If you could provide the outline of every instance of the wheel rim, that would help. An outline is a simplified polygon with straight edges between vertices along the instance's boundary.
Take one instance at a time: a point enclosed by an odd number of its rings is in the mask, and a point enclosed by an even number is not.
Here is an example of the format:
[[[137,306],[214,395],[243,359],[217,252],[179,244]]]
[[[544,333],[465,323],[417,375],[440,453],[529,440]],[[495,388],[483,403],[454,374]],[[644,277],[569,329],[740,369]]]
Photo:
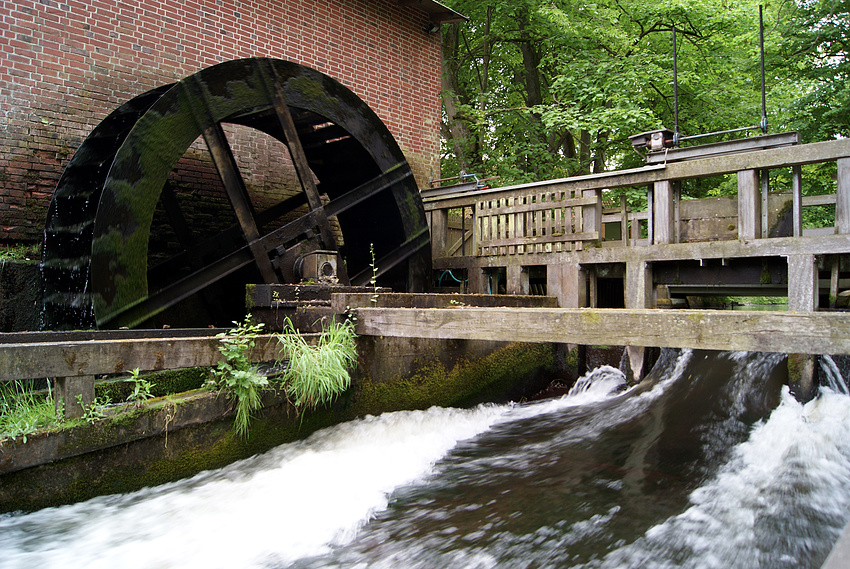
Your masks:
[[[371,277],[371,244],[383,282],[401,290],[422,290],[427,279],[428,231],[419,195],[407,163],[388,130],[366,104],[338,82],[314,70],[289,62],[265,58],[230,61],[201,71],[166,89],[137,119],[116,150],[103,183],[93,221],[88,283],[82,303],[89,302],[95,324],[102,328],[139,325],[188,298],[201,293],[222,299],[234,292],[215,291],[229,282],[293,282],[292,263],[300,255],[318,249],[337,249],[344,260],[342,278],[361,285]],[[179,218],[167,185],[169,175],[195,139],[203,137],[237,218],[235,226],[148,267],[152,221],[158,206]],[[258,130],[287,145],[303,191],[261,211],[254,210],[222,125],[227,123]],[[329,218],[336,218],[345,244],[338,248]],[[207,251],[200,264],[197,259],[199,251]]]

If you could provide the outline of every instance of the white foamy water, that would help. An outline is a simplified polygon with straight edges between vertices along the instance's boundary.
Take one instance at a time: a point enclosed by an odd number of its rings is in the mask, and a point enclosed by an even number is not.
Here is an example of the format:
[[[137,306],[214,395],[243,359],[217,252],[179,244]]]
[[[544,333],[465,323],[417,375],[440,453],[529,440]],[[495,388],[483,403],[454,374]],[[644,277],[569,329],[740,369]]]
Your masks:
[[[784,387],[779,407],[753,429],[749,439],[736,447],[732,459],[690,496],[691,506],[681,514],[649,529],[641,539],[608,555],[600,567],[691,568],[708,569],[810,567],[813,555],[822,559],[823,544],[833,544],[847,522],[850,509],[850,398],[827,388],[822,389],[820,397],[802,406]]]
[[[534,408],[486,405],[467,410],[432,408],[426,411],[397,412],[357,420],[320,431],[304,441],[280,446],[269,452],[216,471],[202,473],[191,479],[126,495],[97,498],[86,502],[22,515],[0,515],[0,569],[99,568],[218,568],[237,569],[287,563],[302,557],[321,555],[331,546],[349,542],[364,523],[387,506],[389,494],[400,486],[420,480],[432,473],[434,464],[461,441],[468,439],[501,422],[538,415],[605,397],[623,381],[608,371],[613,378],[576,398],[565,397]]]

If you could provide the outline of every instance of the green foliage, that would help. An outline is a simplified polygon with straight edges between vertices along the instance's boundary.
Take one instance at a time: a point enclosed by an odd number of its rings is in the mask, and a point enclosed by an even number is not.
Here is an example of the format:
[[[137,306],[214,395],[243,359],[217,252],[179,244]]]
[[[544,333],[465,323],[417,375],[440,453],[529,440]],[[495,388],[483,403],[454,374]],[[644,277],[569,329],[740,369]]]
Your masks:
[[[110,403],[110,399],[108,396],[100,397],[96,397],[90,405],[85,405],[82,400],[82,395],[78,394],[76,397],[77,403],[82,408],[83,412],[82,419],[91,424],[106,418],[105,409]]]
[[[36,394],[22,382],[16,381],[0,382],[0,439],[23,436],[23,442],[26,443],[28,435],[43,427],[61,422],[61,414],[56,414],[52,393]]]
[[[25,244],[19,244],[17,245],[0,245],[0,261],[19,260],[29,261],[30,260],[38,259],[40,255],[39,250],[39,245]]]
[[[295,406],[299,408],[315,408],[332,402],[334,398],[348,388],[351,380],[350,371],[356,363],[357,358],[354,325],[351,321],[337,322],[324,326],[316,345],[310,345],[293,327],[291,321],[287,321],[284,334],[278,336],[282,355],[288,362],[280,382]]]
[[[134,402],[138,408],[145,401],[153,397],[151,390],[153,388],[153,384],[149,381],[140,377],[140,368],[135,368],[129,372],[131,376],[128,381],[132,383],[133,390],[127,398],[127,401]]]
[[[264,324],[251,324],[249,314],[242,323],[234,322],[235,327],[228,332],[217,335],[221,339],[219,349],[225,359],[219,362],[213,374],[212,382],[215,387],[226,391],[236,399],[235,429],[240,436],[247,436],[252,413],[261,406],[261,391],[268,386],[268,379],[258,371],[258,367],[250,362],[249,358]]]
[[[465,171],[482,177],[501,176],[490,185],[517,183],[639,166],[644,160],[632,150],[627,136],[662,126],[674,127],[672,30],[677,29],[679,127],[681,135],[690,136],[759,125],[761,121],[761,91],[759,44],[759,3],[754,1],[697,0],[666,2],[603,0],[591,4],[552,0],[518,0],[510,3],[487,0],[445,0],[448,5],[470,17],[468,24],[443,24],[443,178]],[[771,132],[800,129],[806,142],[850,135],[850,61],[847,56],[850,3],[846,0],[815,0],[767,5],[764,10],[767,113]],[[690,182],[683,190],[684,197],[734,196],[738,188],[728,176]],[[683,142],[684,146],[719,141],[748,135],[730,133]],[[641,198],[628,195],[630,205]]]

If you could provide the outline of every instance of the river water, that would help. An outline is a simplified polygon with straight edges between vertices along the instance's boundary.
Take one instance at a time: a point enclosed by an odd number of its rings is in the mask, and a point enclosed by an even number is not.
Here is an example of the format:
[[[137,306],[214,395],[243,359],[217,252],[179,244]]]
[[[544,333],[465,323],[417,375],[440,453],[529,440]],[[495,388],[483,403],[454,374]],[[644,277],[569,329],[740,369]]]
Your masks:
[[[427,411],[391,413],[343,424],[253,458],[173,484],[32,513],[0,515],[0,569],[15,568],[354,568],[748,568],[819,567],[850,517],[850,396],[838,386],[822,388],[818,398],[802,406],[782,387],[784,360],[778,355],[679,351],[665,351],[647,383],[628,390],[618,369],[597,368],[563,398],[519,405],[487,405],[468,410],[433,408]]]

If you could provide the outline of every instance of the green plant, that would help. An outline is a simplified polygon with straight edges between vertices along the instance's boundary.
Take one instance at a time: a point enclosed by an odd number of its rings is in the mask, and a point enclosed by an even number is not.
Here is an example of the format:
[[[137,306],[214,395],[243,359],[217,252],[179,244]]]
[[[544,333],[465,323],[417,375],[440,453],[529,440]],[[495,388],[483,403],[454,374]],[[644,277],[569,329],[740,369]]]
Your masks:
[[[295,406],[299,408],[312,408],[330,403],[340,393],[348,388],[351,380],[350,369],[355,365],[357,358],[354,328],[354,323],[350,321],[333,322],[323,328],[316,345],[310,345],[294,328],[290,320],[286,322],[284,334],[278,336],[283,357],[289,361],[281,380],[286,391]]]
[[[377,267],[375,258],[375,254],[374,245],[370,243],[370,254],[371,260],[370,265],[372,272],[372,276],[370,280],[370,284],[373,288],[373,293],[370,299],[371,303],[377,304],[378,298],[377,273]]]
[[[35,393],[22,382],[15,381],[0,382],[0,439],[23,436],[23,442],[27,443],[27,435],[43,427],[60,422],[62,415],[56,411],[52,394],[49,390],[45,397]]]
[[[82,419],[91,424],[96,422],[105,418],[104,408],[110,403],[110,399],[108,396],[98,397],[95,398],[89,406],[85,405],[82,400],[82,395],[79,394],[75,397],[77,402],[81,407],[83,411]]]
[[[243,323],[232,322],[236,326],[227,333],[219,334],[220,342],[219,350],[225,358],[219,362],[213,374],[213,381],[216,386],[229,392],[236,400],[236,415],[234,424],[238,435],[247,436],[252,412],[260,407],[262,390],[268,386],[268,379],[258,371],[257,367],[250,362],[249,357],[264,324],[251,324],[249,314]]]
[[[131,377],[127,380],[133,383],[133,390],[127,398],[127,400],[135,403],[137,407],[140,407],[143,402],[153,397],[151,390],[154,386],[151,382],[140,377],[140,368],[135,368],[129,372]]]

